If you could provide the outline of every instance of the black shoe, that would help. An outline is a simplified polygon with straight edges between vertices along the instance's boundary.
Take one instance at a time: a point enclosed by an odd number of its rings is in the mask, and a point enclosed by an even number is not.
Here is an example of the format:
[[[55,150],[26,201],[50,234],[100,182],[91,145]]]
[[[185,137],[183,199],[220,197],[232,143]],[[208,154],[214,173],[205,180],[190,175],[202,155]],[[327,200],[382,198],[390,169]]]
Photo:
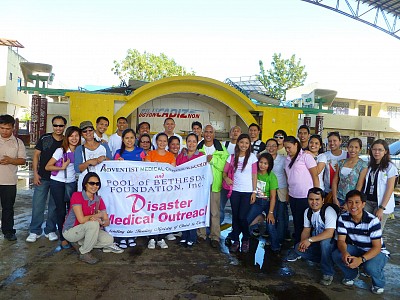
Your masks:
[[[220,245],[219,241],[215,240],[211,240],[211,247],[214,248],[218,248]]]
[[[14,234],[16,233],[8,233],[4,235],[5,239],[7,239],[9,241],[16,241],[17,239],[16,235]]]
[[[227,236],[224,243],[225,243],[226,246],[229,247],[232,245],[232,239],[228,236]]]

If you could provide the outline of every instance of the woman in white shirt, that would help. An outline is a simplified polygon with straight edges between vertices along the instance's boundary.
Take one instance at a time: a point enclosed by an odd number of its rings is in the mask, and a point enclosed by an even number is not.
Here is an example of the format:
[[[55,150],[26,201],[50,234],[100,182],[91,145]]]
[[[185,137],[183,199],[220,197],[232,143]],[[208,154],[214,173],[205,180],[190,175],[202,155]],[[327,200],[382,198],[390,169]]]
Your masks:
[[[54,154],[45,167],[46,171],[51,171],[50,184],[50,192],[55,202],[57,219],[56,221],[59,233],[61,244],[61,248],[64,249],[70,248],[69,242],[65,240],[62,234],[62,229],[66,213],[69,209],[70,198],[75,191],[76,193],[76,179],[74,167],[74,152],[77,146],[80,142],[80,129],[74,125],[67,128],[62,144],[62,147],[55,150]]]
[[[398,175],[398,171],[395,165],[390,160],[390,156],[388,144],[385,140],[379,139],[374,141],[369,151],[370,159],[367,173],[363,190],[367,197],[365,208],[365,210],[377,216],[381,222],[382,231],[384,227],[389,214],[393,213],[395,205],[394,194],[393,192],[396,181]]]

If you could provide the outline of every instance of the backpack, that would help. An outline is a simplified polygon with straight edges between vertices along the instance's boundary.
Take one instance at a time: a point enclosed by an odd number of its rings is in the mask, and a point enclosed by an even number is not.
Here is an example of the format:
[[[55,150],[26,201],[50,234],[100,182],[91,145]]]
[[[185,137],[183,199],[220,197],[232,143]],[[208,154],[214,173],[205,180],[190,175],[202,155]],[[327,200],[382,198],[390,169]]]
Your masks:
[[[327,208],[328,207],[332,207],[335,211],[337,215],[337,221],[341,213],[340,207],[337,205],[333,203],[325,203],[321,208],[320,212],[320,216],[323,223],[325,224],[325,212]],[[309,221],[311,225],[311,232],[313,231],[311,219],[312,218],[312,214],[313,212],[311,208],[309,208],[307,212],[307,218]]]
[[[227,149],[229,145],[230,141],[225,141],[225,148]]]

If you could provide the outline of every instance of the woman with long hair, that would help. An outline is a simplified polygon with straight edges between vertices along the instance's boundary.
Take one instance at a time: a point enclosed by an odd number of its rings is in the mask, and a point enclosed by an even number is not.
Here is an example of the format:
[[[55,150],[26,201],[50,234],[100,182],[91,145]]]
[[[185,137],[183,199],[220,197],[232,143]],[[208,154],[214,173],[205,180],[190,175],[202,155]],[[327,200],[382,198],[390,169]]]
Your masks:
[[[199,157],[205,155],[197,150],[198,140],[198,136],[194,133],[189,133],[186,138],[186,142],[187,150],[182,152],[177,156],[176,161],[176,165],[178,166]],[[189,248],[193,246],[197,240],[197,229],[187,230],[182,232],[182,235],[179,244]],[[171,149],[170,145],[168,149]]]
[[[242,238],[241,251],[245,253],[249,251],[249,236],[250,238],[249,225],[247,219],[251,203],[254,203],[256,199],[257,177],[257,157],[251,151],[251,141],[248,134],[241,134],[237,140],[233,156],[229,156],[224,167],[223,177],[227,184],[233,185],[232,194],[230,198],[232,210],[232,229],[231,238],[233,242],[229,250],[232,252],[237,252],[240,247],[239,237],[242,232]],[[228,177],[229,168],[233,168],[234,171],[233,180]],[[231,162],[233,157],[233,165]]]
[[[65,218],[65,217],[70,205],[70,198],[77,188],[76,183],[76,177],[74,167],[74,152],[76,148],[80,143],[80,129],[75,126],[71,126],[66,129],[61,148],[56,149],[52,157],[44,168],[48,171],[51,171],[50,184],[50,193],[54,200],[56,208],[57,225],[59,233],[60,243],[61,249],[65,249],[70,248],[68,241],[66,241],[62,234],[62,228]]]
[[[302,150],[301,147],[300,141],[293,136],[287,136],[284,141],[284,145],[288,155],[286,158],[285,169],[287,176],[288,185],[289,201],[293,217],[295,245],[299,242],[303,228],[304,212],[308,206],[308,190],[313,187],[320,187],[317,171],[317,164],[312,155]]]
[[[75,244],[77,241],[80,246],[79,251],[80,255],[78,259],[89,264],[95,264],[99,260],[90,254],[93,248],[103,248],[103,252],[121,253],[124,251],[113,243],[113,237],[101,228],[109,226],[110,222],[103,199],[98,195],[98,191],[101,187],[101,182],[99,176],[93,172],[89,172],[83,177],[82,188],[82,192],[74,192],[71,198],[71,206],[64,223],[63,232],[64,237],[70,242]]]
[[[357,188],[360,190],[364,181],[368,166],[366,162],[359,158],[359,154],[362,148],[362,141],[358,138],[353,138],[349,140],[347,150],[349,157],[345,159],[338,162],[337,172],[335,174],[332,183],[332,189],[333,203],[343,208],[345,204],[345,199],[348,192]]]
[[[317,164],[317,171],[321,189],[324,190],[324,185],[323,178],[325,167],[327,162],[327,158],[324,152],[323,148],[323,144],[321,136],[316,134],[310,136],[308,144],[308,153],[310,153],[314,158]]]
[[[395,165],[391,162],[388,144],[385,140],[379,139],[373,142],[369,151],[370,159],[363,189],[364,193],[367,195],[367,199],[365,207],[365,210],[377,216],[381,222],[382,231],[384,227],[389,214],[393,213],[395,205],[394,194],[394,189],[398,175],[398,171]]]

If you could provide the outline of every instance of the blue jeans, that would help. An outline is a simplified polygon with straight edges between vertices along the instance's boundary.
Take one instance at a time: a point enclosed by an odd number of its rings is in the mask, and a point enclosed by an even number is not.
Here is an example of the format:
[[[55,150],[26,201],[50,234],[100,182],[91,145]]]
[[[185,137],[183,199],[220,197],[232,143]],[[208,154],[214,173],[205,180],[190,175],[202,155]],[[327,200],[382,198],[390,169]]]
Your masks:
[[[332,258],[332,253],[336,248],[336,241],[330,238],[321,241],[312,243],[309,247],[305,252],[300,252],[298,249],[299,244],[296,244],[294,249],[298,255],[307,260],[315,262],[320,263],[321,267],[322,274],[332,276],[334,275],[334,266]]]
[[[384,267],[388,260],[388,257],[384,254],[380,252],[377,256],[367,261],[363,264],[364,270],[367,274],[371,276],[372,284],[377,287],[384,288],[385,284]],[[342,254],[338,249],[333,252],[332,256],[334,263],[342,270],[345,279],[355,279],[358,273],[358,269],[352,269],[346,266],[346,265],[342,260]],[[350,255],[354,256],[359,257],[367,252],[353,245],[347,245],[347,250]]]
[[[56,209],[56,223],[58,228],[60,239],[61,241],[65,240],[62,234],[62,230],[65,219],[66,213],[70,206],[70,200],[73,193],[77,190],[77,186],[76,182],[69,183],[65,183],[54,180],[50,180],[50,194],[54,201]]]
[[[229,199],[228,199],[227,195],[229,191],[222,188],[220,194],[220,224],[222,224],[224,220],[225,216],[225,208],[227,203]]]
[[[251,224],[256,217],[264,212],[265,212],[267,216],[269,213],[270,204],[270,200],[263,199],[259,198],[257,198],[254,204],[252,204],[247,218],[248,224]],[[266,224],[269,234],[271,242],[271,248],[274,252],[280,250],[280,246],[276,226],[277,225],[276,218],[276,207],[275,205],[274,214],[275,220],[275,224],[268,223]],[[255,224],[251,226],[250,227],[250,231],[254,229],[259,227],[259,224]]]
[[[279,242],[282,244],[286,236],[289,236],[288,223],[289,223],[288,204],[287,202],[282,202],[277,199],[275,206],[276,217],[277,223],[276,227],[277,231],[278,237]]]
[[[294,234],[295,244],[299,243],[301,239],[301,234],[303,230],[304,220],[304,211],[309,207],[308,200],[307,198],[294,198],[290,196],[289,195],[289,199],[292,215],[293,216]]]
[[[32,201],[32,218],[30,226],[30,233],[34,233],[38,235],[42,235],[42,225],[44,221],[44,215],[46,202],[49,197],[48,203],[48,213],[47,217],[46,226],[44,230],[45,234],[56,231],[56,210],[55,203],[53,197],[49,196],[50,181],[42,178],[41,181],[41,185],[35,187],[33,196]]]
[[[231,237],[233,241],[239,241],[239,237],[242,232],[243,235],[242,240],[245,241],[249,240],[250,235],[249,230],[249,223],[247,222],[247,218],[250,208],[250,204],[251,192],[243,192],[233,191],[230,199],[231,203],[232,211],[232,232]]]
[[[197,240],[197,229],[190,229],[192,230],[187,230],[182,232],[182,236],[181,237],[182,240],[186,240],[186,242],[191,242],[195,243]]]

